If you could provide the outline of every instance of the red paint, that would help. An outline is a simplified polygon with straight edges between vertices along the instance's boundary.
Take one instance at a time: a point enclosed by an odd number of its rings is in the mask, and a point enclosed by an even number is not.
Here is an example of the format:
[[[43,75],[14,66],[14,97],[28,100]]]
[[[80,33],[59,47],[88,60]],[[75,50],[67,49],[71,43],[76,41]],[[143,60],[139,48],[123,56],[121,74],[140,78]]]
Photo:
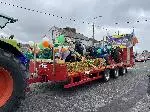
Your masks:
[[[130,48],[130,62],[131,63],[127,64],[127,48],[122,49],[122,51],[120,51],[120,56],[118,57],[120,61],[120,63],[115,63],[115,61],[111,58],[113,57],[109,57],[109,64],[111,65],[103,66],[103,67],[91,70],[89,74],[96,73],[94,74],[98,74],[94,77],[92,78],[87,77],[85,74],[86,73],[68,73],[67,70],[66,64],[56,64],[55,67],[55,71],[53,74],[53,65],[52,63],[44,62],[36,62],[37,73],[37,77],[35,78],[30,78],[28,81],[29,84],[39,82],[43,82],[52,81],[56,82],[69,80],[67,79],[70,78],[70,84],[65,85],[64,87],[67,88],[74,86],[76,86],[87,82],[101,78],[103,77],[98,75],[100,73],[106,69],[114,69],[118,67],[132,67],[134,65],[133,54],[133,48],[134,47]],[[30,63],[30,67],[29,69],[30,73],[34,73],[34,62],[31,61]],[[73,81],[75,77],[80,77],[80,81],[78,82],[73,82]],[[44,79],[43,77],[44,75]],[[46,80],[45,78],[46,76]]]
[[[85,78],[85,79],[78,82],[71,83],[63,86],[65,87],[63,88],[68,88],[80,85],[84,83],[92,81],[98,79],[102,78],[102,76],[96,76],[98,77],[90,78]]]
[[[13,80],[9,72],[3,68],[1,66],[0,69],[0,107],[4,106],[11,96],[13,91]]]

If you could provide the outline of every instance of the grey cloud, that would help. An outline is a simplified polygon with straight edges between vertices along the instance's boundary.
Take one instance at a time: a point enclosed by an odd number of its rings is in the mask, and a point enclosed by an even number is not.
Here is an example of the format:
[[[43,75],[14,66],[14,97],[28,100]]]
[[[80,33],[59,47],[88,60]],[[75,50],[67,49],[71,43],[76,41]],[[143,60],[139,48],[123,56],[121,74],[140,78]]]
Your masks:
[[[145,1],[139,0],[64,0],[11,0],[7,0],[7,3],[8,2],[25,7],[29,8],[46,12],[51,14],[58,15],[59,17],[63,16],[63,19],[51,16],[38,13],[35,13],[31,11],[27,11],[23,9],[7,6],[0,4],[1,9],[1,13],[2,12],[8,15],[16,18],[20,20],[16,23],[8,25],[8,29],[4,28],[5,32],[13,33],[19,39],[26,41],[32,40],[36,41],[40,41],[42,34],[43,36],[46,32],[47,34],[48,29],[54,25],[58,27],[64,27],[68,26],[76,28],[78,32],[80,32],[89,37],[93,36],[92,35],[92,26],[84,23],[85,24],[81,23],[84,21],[91,22],[95,21],[95,24],[100,26],[101,28],[96,28],[95,34],[95,38],[98,39],[102,39],[103,35],[106,35],[106,31],[102,30],[102,26],[103,27],[107,28],[112,27],[117,28],[112,31],[113,32],[117,31],[118,26],[119,27],[124,28],[131,28],[132,30],[133,25],[136,29],[137,38],[138,37],[144,37],[143,42],[139,44],[139,48],[146,49],[147,45],[148,45],[147,41],[149,41],[149,33],[148,31],[150,27],[150,25],[143,22],[137,23],[135,21],[139,19],[136,16],[136,14],[131,16],[129,12],[143,10],[144,13],[149,14],[150,10],[149,6],[150,2],[149,0],[143,0]],[[95,20],[93,20],[93,18],[99,16],[103,16],[102,18],[98,18]],[[76,22],[70,21],[69,18],[76,19]],[[128,21],[132,22],[129,24],[125,23]],[[116,26],[115,24],[116,22],[120,23]],[[142,21],[142,19],[139,20]],[[149,16],[148,14],[147,17]]]

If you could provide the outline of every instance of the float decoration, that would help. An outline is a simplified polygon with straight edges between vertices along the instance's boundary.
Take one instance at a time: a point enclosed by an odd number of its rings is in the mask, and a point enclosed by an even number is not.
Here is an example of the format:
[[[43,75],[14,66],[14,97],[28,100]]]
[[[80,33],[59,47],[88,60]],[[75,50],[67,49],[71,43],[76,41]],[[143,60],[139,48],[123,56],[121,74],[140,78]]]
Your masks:
[[[130,33],[132,34],[125,34],[119,35],[107,36],[107,39],[108,43],[112,44],[113,47],[128,48],[132,47],[133,46],[137,43],[138,43],[138,41],[136,37],[135,36],[134,32]]]
[[[56,38],[56,39],[58,43],[63,44],[65,43],[65,39],[64,35],[61,35]]]
[[[42,42],[44,48],[48,48],[50,44],[49,43],[48,41],[43,41],[45,42]]]
[[[106,63],[105,59],[99,58],[96,59],[86,60],[80,62],[66,63],[67,65],[67,69],[69,73],[74,72],[78,73],[79,72],[90,71],[88,70],[99,68],[106,65],[105,61]]]

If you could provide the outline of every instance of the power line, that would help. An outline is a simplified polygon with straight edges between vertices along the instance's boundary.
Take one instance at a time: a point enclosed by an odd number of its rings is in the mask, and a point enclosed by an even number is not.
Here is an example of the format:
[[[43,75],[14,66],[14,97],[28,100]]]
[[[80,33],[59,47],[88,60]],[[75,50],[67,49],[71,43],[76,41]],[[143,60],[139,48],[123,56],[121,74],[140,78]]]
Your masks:
[[[60,16],[46,12],[33,9],[28,8],[21,6],[12,4],[5,2],[0,2],[2,4],[3,4],[15,7],[29,11],[38,13],[47,15],[59,18],[64,19],[65,19],[65,17]],[[78,20],[70,18],[66,18],[67,19],[74,22],[78,22],[76,21]],[[89,24],[90,24],[90,22],[82,21],[83,25],[84,23]]]
[[[0,2],[2,4],[11,6],[15,7],[29,11],[37,13],[44,14],[50,16],[59,18],[64,19],[66,19],[70,21],[77,22],[77,20],[72,18],[67,18],[60,16],[50,13],[46,12],[33,9],[28,8],[21,6],[12,4],[5,2]],[[91,22],[83,21],[81,23],[90,25],[94,24]],[[93,18],[94,20],[98,18],[101,18],[103,16],[98,16]],[[116,22],[113,24],[118,25],[122,23]],[[100,28],[100,25],[97,25],[97,27],[95,23],[95,26],[95,27]],[[142,22],[138,20],[134,22],[139,23]],[[128,21],[125,23],[129,24],[132,22]],[[148,22],[147,18],[146,20],[145,18],[145,22]]]
[[[2,4],[11,6],[23,9],[29,11],[43,14],[55,17],[63,19],[66,19],[64,18],[66,17],[59,16],[51,13],[50,13],[37,10],[28,8],[22,6],[11,4],[6,2],[2,2],[2,0],[0,3]],[[94,23],[90,22],[83,21],[80,23],[87,24],[89,25],[90,23],[91,25]],[[78,22],[76,21],[78,20],[70,18],[66,18],[69,20],[74,22]],[[102,16],[96,16],[98,17],[94,17],[94,19],[97,19],[99,17],[101,18]],[[114,23],[117,25],[122,23],[116,22]],[[132,22],[128,21],[125,23],[129,24]],[[138,21],[137,19],[136,23],[140,23],[139,19]],[[147,18],[146,20],[145,18],[145,22],[148,22]]]

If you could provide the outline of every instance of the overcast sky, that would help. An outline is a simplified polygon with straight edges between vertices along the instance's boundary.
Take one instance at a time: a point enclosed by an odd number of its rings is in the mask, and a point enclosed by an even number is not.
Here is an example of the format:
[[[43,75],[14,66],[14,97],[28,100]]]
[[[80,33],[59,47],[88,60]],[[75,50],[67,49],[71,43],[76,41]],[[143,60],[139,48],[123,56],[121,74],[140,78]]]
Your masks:
[[[76,28],[78,33],[79,32],[90,38],[92,37],[92,24],[87,24],[89,22],[95,22],[96,26],[101,26],[99,27],[95,27],[95,38],[100,41],[107,32],[112,34],[118,31],[119,29],[121,33],[130,33],[135,26],[135,33],[138,38],[140,43],[136,46],[136,50],[140,51],[146,49],[150,50],[149,44],[150,42],[150,9],[149,4],[150,6],[150,0],[0,0],[0,1],[4,1],[11,4],[18,5],[24,7],[41,11],[59,16],[59,18],[47,15],[29,11],[15,7],[10,6],[2,4],[0,4],[0,12],[18,19],[19,21],[13,24],[8,24],[7,27],[2,30],[0,30],[0,34],[11,35],[9,34],[14,34],[17,39],[27,42],[31,40],[36,42],[41,40],[43,35],[48,34],[48,30],[53,26],[61,27],[65,27],[67,26]],[[103,16],[102,18],[98,18],[94,21],[93,17]],[[76,20],[76,22],[68,20],[71,18]],[[88,22],[82,24],[83,21]],[[126,24],[129,20],[130,24]],[[117,22],[119,23],[118,25],[114,24]],[[146,23],[145,19],[149,20]],[[139,20],[139,23],[135,22]],[[63,19],[60,18],[62,15]],[[107,27],[108,31],[105,30]]]

